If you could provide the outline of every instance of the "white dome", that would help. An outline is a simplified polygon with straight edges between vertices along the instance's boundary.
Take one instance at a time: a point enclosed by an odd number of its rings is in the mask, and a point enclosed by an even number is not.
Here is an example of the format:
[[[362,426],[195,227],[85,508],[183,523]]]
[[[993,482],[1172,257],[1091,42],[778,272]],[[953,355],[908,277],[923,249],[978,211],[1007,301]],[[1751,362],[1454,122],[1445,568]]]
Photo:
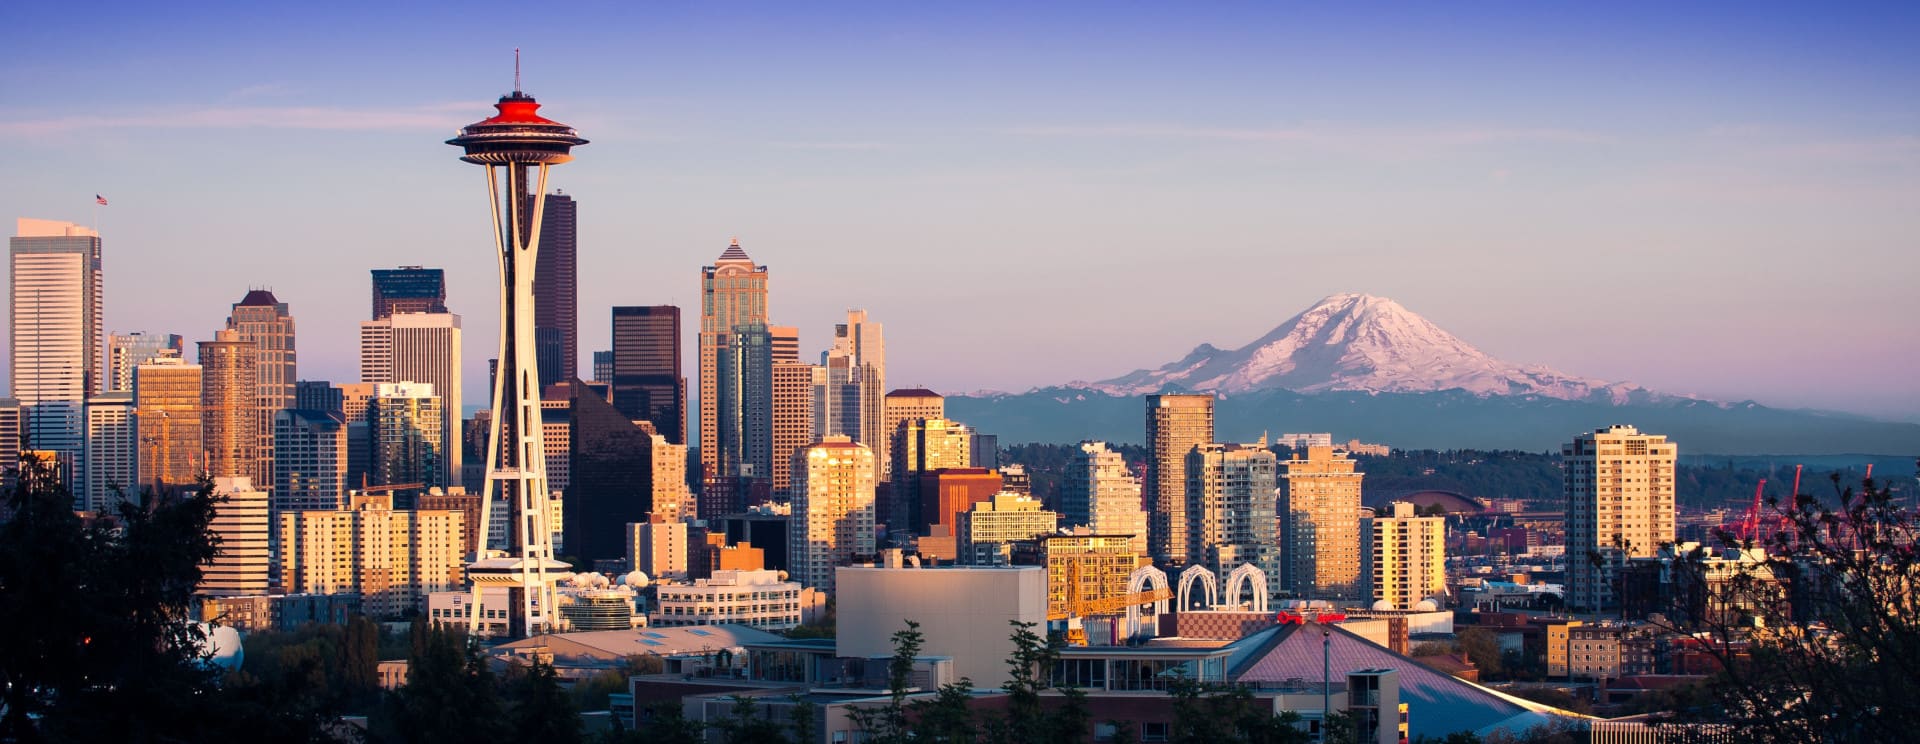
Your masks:
[[[1437,603],[1430,599],[1424,599],[1414,604],[1413,610],[1421,612],[1433,612],[1439,609]]]
[[[1374,611],[1391,611],[1395,609],[1391,601],[1383,599],[1373,602],[1372,609]]]
[[[228,671],[239,669],[244,659],[244,649],[239,631],[231,626],[214,626],[204,623],[197,623],[201,631],[205,633],[204,647],[209,653],[209,662]]]
[[[635,570],[625,575],[622,580],[625,585],[636,589],[644,588],[650,585],[649,577],[641,571]]]

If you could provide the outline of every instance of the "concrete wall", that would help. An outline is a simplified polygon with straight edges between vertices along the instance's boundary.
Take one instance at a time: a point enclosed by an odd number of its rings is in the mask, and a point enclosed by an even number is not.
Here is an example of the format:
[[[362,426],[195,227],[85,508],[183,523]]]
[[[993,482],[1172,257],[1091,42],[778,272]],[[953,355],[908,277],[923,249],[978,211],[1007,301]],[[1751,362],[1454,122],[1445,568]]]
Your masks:
[[[887,657],[893,654],[891,634],[904,629],[906,620],[917,621],[924,636],[921,656],[951,656],[956,676],[970,677],[976,688],[996,687],[1007,681],[1005,660],[1013,650],[1010,621],[1035,622],[1034,632],[1045,636],[1046,592],[1044,569],[1037,567],[1007,567],[889,568],[843,567],[837,569],[837,655],[844,657]]]

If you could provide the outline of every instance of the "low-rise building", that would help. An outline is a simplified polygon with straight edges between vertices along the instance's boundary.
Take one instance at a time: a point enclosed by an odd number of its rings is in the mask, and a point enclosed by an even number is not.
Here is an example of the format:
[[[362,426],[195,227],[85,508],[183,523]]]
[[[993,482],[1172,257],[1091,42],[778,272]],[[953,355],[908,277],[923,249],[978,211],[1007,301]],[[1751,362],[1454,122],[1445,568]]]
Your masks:
[[[777,572],[765,570],[716,570],[710,578],[697,580],[690,584],[662,584],[657,587],[656,606],[648,617],[654,627],[694,626],[730,624],[765,630],[789,629],[802,624],[802,586],[796,582],[782,580]]]
[[[974,565],[1005,565],[1009,563],[1012,543],[1053,532],[1059,523],[1058,514],[1044,509],[1040,500],[1019,493],[1003,491],[994,495],[991,501],[975,504],[971,511],[960,513],[957,535],[961,560]]]

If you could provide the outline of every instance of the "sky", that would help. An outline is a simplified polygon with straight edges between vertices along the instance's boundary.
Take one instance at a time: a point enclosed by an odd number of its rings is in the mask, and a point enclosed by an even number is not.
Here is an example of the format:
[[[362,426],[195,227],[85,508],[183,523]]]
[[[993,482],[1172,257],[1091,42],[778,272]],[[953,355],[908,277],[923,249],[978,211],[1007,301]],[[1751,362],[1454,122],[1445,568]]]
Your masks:
[[[497,341],[496,273],[482,173],[441,142],[512,88],[513,49],[522,49],[523,88],[589,140],[550,182],[579,200],[581,370],[609,338],[609,306],[674,303],[686,308],[689,376],[701,270],[735,238],[770,271],[773,321],[800,327],[803,355],[823,350],[847,308],[864,308],[885,327],[890,387],[1013,391],[1159,366],[1203,343],[1238,348],[1330,293],[1386,295],[1500,359],[1679,393],[1920,421],[1920,44],[1920,4],[1886,4],[682,3],[269,3],[0,4],[0,213],[95,225],[105,240],[107,328],[209,338],[248,288],[269,287],[298,317],[300,377],[348,382],[357,376],[356,324],[367,316],[370,267],[444,266],[452,310],[464,316],[466,389],[482,391]]]

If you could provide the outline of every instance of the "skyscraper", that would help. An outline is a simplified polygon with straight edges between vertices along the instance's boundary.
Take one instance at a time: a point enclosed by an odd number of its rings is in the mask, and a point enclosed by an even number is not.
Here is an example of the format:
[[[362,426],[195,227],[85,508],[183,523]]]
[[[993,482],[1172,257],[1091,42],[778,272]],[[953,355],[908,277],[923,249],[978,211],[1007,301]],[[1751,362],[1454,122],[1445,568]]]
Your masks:
[[[1248,562],[1258,566],[1266,575],[1267,585],[1259,589],[1271,596],[1279,591],[1282,571],[1277,531],[1276,456],[1262,443],[1255,445],[1205,443],[1192,448],[1187,458],[1186,521],[1188,526],[1187,561],[1190,565],[1206,565],[1221,576]]]
[[[682,373],[682,353],[680,308],[669,305],[653,306],[617,306],[612,308],[612,357],[610,381],[613,389],[613,404],[629,419],[650,421],[661,435],[676,444],[685,444],[685,415],[686,381]]]
[[[1155,560],[1164,563],[1180,563],[1188,555],[1185,490],[1186,486],[1186,455],[1197,445],[1213,441],[1214,427],[1214,400],[1211,394],[1160,394],[1146,396],[1146,444],[1149,450],[1144,500],[1149,513],[1149,550]]]
[[[890,533],[922,534],[934,517],[923,512],[922,475],[938,470],[968,468],[970,464],[970,430],[963,424],[936,417],[905,420],[893,434],[889,449],[894,459],[889,491],[889,503],[882,506],[875,518],[887,526]]]
[[[733,487],[743,495],[770,485],[773,475],[771,462],[773,417],[772,338],[765,323],[754,322],[736,325],[727,346],[717,358],[717,472],[709,474],[708,482],[715,487]],[[744,495],[740,500],[740,507],[753,505]]]
[[[255,409],[259,420],[255,428],[258,434],[257,479],[263,484],[270,484],[274,471],[272,462],[273,454],[274,417],[277,412],[294,406],[298,379],[295,337],[295,321],[286,303],[278,301],[270,290],[250,290],[241,300],[232,306],[226,327],[238,332],[240,340],[252,343],[257,350],[258,402]]]
[[[21,407],[17,399],[11,398],[0,398],[0,471],[17,466],[21,443],[20,437],[22,428]]]
[[[543,385],[569,381],[577,376],[578,350],[577,273],[577,205],[572,197],[556,189],[546,197],[533,285],[536,345],[540,362],[539,376]]]
[[[1426,517],[1418,516],[1414,504],[1398,501],[1390,503],[1386,514],[1362,520],[1363,552],[1363,574],[1369,584],[1371,600],[1388,602],[1394,610],[1411,610],[1421,600],[1444,595],[1446,591],[1445,548],[1445,518],[1438,516]]]
[[[1614,580],[1628,558],[1652,556],[1675,537],[1675,471],[1678,447],[1663,435],[1643,434],[1633,426],[1617,425],[1582,434],[1563,447],[1564,484],[1567,501],[1566,551],[1568,570],[1568,606],[1595,612],[1618,606],[1619,596]]]
[[[267,593],[271,553],[270,538],[270,507],[268,493],[255,488],[249,479],[242,477],[214,479],[215,493],[226,498],[214,507],[209,530],[219,541],[219,551],[204,570],[196,593],[209,596],[253,596]]]
[[[756,265],[735,239],[713,264],[702,268],[702,308],[699,344],[699,437],[702,477],[719,473],[718,431],[719,427],[718,389],[719,381],[719,358],[731,343],[731,336],[738,325],[768,322],[768,268],[763,265]]]
[[[108,341],[107,359],[108,371],[105,386],[108,391],[132,392],[134,368],[162,356],[181,357],[184,351],[183,338],[176,334],[148,334],[141,331],[125,334],[110,334]]]
[[[369,477],[378,485],[420,484],[394,493],[395,501],[411,508],[413,496],[427,489],[449,485],[444,461],[447,449],[442,426],[444,400],[436,394],[432,384],[412,382],[378,383],[369,413],[372,451],[369,466]]]
[[[909,388],[890,391],[883,397],[882,435],[889,439],[890,445],[904,423],[917,419],[936,419],[945,417],[943,396],[923,388]],[[890,451],[888,462],[882,473],[883,479],[891,479],[893,455]]]
[[[87,432],[83,472],[77,505],[89,511],[106,512],[113,509],[119,495],[130,501],[139,503],[138,434],[138,418],[135,413],[134,396],[129,392],[107,392],[90,397],[86,408]]]
[[[613,379],[614,357],[612,350],[593,351],[592,358],[592,381],[611,385]]]
[[[650,472],[655,456],[653,435],[637,425],[613,405],[584,386],[570,386],[569,395],[571,484],[567,490],[563,529],[569,553],[590,564],[593,560],[625,558],[627,554],[625,524],[647,522],[647,514],[655,510]],[[684,463],[677,470],[684,476]]]
[[[328,381],[319,381],[301,380],[296,383],[294,408],[313,411],[323,411],[344,412],[344,397],[341,390]]]
[[[207,470],[215,478],[254,478],[258,461],[259,392],[258,351],[252,343],[241,340],[237,331],[223,329],[216,333],[216,340],[199,342],[199,359],[202,372],[203,445],[207,450]]]
[[[798,332],[790,327],[771,327],[774,357],[771,371],[772,389],[772,491],[784,497],[791,489],[791,466],[793,454],[813,441],[813,390],[817,366],[803,363],[798,358]]]
[[[835,588],[835,566],[847,565],[856,557],[875,553],[874,512],[875,462],[872,450],[843,436],[830,436],[796,453],[793,461],[792,510],[789,540],[789,571],[794,581],[831,594]]]
[[[1135,556],[1147,555],[1147,517],[1141,503],[1141,482],[1128,468],[1121,454],[1109,449],[1104,442],[1089,441],[1081,443],[1061,482],[1062,521],[1065,526],[1085,526],[1097,535],[1129,535]]]
[[[85,400],[103,389],[103,293],[102,242],[96,231],[72,223],[23,218],[17,221],[17,236],[10,239],[10,347],[12,351],[10,390],[23,407],[24,427],[33,449],[57,451],[74,460],[83,457]]]
[[[372,269],[372,304],[371,319],[380,320],[397,313],[447,313],[444,270],[436,268],[424,268],[417,266],[405,266],[395,269]]]
[[[848,310],[847,322],[836,326],[833,347],[822,355],[827,380],[816,400],[816,418],[826,427],[818,432],[823,435],[844,435],[873,449],[882,475],[890,468],[890,432],[884,432],[885,355],[881,324],[868,320],[866,310]]]
[[[192,485],[204,471],[202,376],[202,367],[175,357],[162,357],[136,367],[134,375],[135,406],[140,418],[138,463],[141,487],[152,486],[156,492]]]
[[[461,367],[462,355],[461,316],[448,313],[396,313],[385,319],[361,322],[361,381],[368,383],[418,382],[431,384],[436,395],[441,398],[441,442],[459,442],[460,409],[463,403]],[[461,472],[462,450],[456,447],[445,453],[440,462],[444,472],[434,482],[442,484],[458,484]]]
[[[1297,452],[1285,465],[1282,511],[1285,532],[1281,542],[1283,557],[1283,584],[1303,598],[1358,599],[1362,593],[1359,523],[1363,475],[1346,453],[1329,447],[1310,446],[1303,457]]]
[[[336,411],[292,408],[277,411],[274,420],[276,449],[272,498],[275,513],[307,509],[335,509],[345,502],[347,489],[348,447],[347,429],[343,415]]]

